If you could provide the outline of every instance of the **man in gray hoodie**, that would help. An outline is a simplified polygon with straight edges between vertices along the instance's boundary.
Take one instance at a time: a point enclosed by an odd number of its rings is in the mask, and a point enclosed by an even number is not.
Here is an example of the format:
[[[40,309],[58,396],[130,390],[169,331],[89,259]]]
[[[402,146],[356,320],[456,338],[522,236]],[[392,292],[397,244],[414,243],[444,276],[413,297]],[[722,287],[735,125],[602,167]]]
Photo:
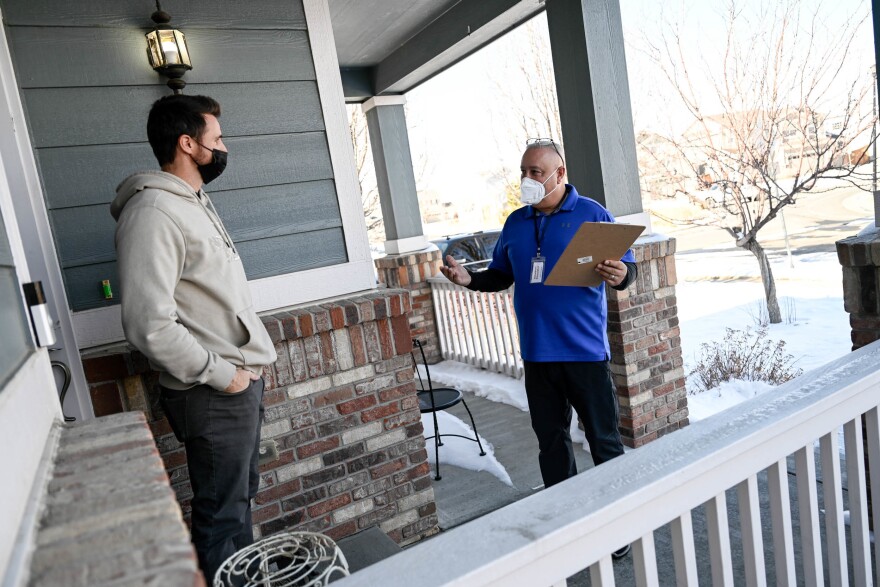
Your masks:
[[[145,355],[160,374],[161,404],[176,436],[185,446],[192,489],[192,538],[209,585],[222,562],[239,549],[253,542],[250,502],[258,490],[258,459],[264,385],[259,373],[276,359],[275,348],[254,309],[240,257],[203,187],[222,173],[228,159],[218,120],[221,108],[215,100],[203,96],[171,95],[158,100],[150,111],[147,127],[149,142],[162,170],[136,173],[121,182],[110,211],[117,221],[116,238],[122,305],[122,321],[127,340]]]

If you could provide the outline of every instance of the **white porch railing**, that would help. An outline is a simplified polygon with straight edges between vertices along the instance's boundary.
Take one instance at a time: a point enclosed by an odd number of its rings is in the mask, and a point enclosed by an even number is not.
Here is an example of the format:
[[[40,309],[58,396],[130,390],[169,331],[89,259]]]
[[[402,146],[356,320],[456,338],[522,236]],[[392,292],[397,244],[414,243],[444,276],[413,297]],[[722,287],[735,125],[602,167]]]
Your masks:
[[[566,578],[589,566],[593,586],[614,585],[611,551],[632,542],[636,585],[660,586],[653,530],[670,525],[676,585],[697,585],[698,557],[709,558],[712,585],[767,585],[764,550],[772,551],[776,585],[823,585],[826,571],[831,585],[848,585],[848,567],[852,569],[855,585],[872,585],[871,545],[869,541],[864,458],[866,449],[870,467],[875,529],[880,526],[880,423],[879,419],[880,341],[764,394],[667,436],[594,469],[415,546],[338,582],[339,587],[372,586],[522,586],[535,587],[564,585]],[[786,458],[794,456],[802,568],[796,572],[795,544]],[[764,545],[758,496],[758,475],[766,470],[772,540]],[[731,548],[726,490],[735,489],[739,522],[742,550]],[[692,510],[704,505],[709,548],[695,548]],[[847,475],[851,549],[847,550],[841,473],[842,459]],[[815,444],[818,439],[824,516],[819,514]],[[838,431],[843,426],[845,459],[841,458]],[[867,426],[867,443],[862,438],[862,416]],[[743,576],[734,576],[734,568],[744,568]],[[742,553],[734,566],[734,552]]]
[[[475,292],[453,284],[442,276],[427,279],[431,286],[442,355],[444,359],[457,361],[518,378],[523,377],[523,366],[519,350],[519,335],[513,308],[513,287],[500,292],[489,293]]]

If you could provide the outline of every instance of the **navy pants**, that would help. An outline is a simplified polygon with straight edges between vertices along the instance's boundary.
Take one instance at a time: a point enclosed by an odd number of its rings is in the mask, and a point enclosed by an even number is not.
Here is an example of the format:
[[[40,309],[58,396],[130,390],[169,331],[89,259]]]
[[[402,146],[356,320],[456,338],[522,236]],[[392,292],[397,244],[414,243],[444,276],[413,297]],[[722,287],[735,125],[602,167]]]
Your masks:
[[[573,408],[583,422],[593,461],[597,465],[623,454],[624,450],[618,427],[619,415],[618,402],[607,361],[599,362],[524,362],[525,374],[525,384],[532,426],[539,441],[539,463],[545,487],[549,487],[577,474],[576,464],[571,442],[570,429]]]
[[[161,388],[161,404],[176,437],[185,447],[192,491],[192,540],[208,584],[212,584],[214,576],[223,562],[238,550],[253,543],[250,501],[256,496],[259,484],[258,468],[260,431],[264,410],[262,404],[265,383],[260,379],[252,382],[246,390],[236,394],[222,392],[205,385],[197,386],[184,391]]]

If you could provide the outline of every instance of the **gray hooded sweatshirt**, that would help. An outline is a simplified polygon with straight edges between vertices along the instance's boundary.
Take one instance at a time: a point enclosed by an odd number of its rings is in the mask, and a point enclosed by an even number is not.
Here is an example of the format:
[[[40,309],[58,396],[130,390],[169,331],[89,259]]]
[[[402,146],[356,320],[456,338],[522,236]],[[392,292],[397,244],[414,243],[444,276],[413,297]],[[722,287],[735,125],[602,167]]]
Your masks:
[[[262,323],[255,313],[242,263],[231,239],[204,191],[196,192],[188,183],[174,175],[159,170],[134,173],[119,185],[116,198],[111,205],[111,213],[117,221],[115,237],[121,286],[123,328],[128,341],[147,356],[154,368],[160,371],[160,385],[181,391],[202,383],[222,391],[232,382],[237,366],[257,373],[276,360],[275,349]]]

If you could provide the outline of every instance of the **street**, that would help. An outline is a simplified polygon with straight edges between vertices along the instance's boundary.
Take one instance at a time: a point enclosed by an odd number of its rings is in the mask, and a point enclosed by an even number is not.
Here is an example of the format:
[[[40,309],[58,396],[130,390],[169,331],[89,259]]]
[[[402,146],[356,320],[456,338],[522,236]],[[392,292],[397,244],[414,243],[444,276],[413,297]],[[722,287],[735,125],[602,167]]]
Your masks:
[[[873,205],[871,193],[849,185],[823,192],[802,194],[794,205],[783,208],[785,226],[783,226],[783,215],[778,216],[759,233],[759,242],[770,252],[785,252],[785,229],[787,228],[792,253],[834,251],[836,241],[856,234],[867,225],[873,222]],[[735,247],[733,238],[723,229],[713,226],[698,226],[691,224],[674,224],[658,219],[655,214],[652,218],[654,231],[677,238],[677,252],[717,250],[729,249]],[[673,218],[685,216],[682,212],[693,213],[696,206],[686,204],[672,205],[660,203],[656,208],[662,215]]]

